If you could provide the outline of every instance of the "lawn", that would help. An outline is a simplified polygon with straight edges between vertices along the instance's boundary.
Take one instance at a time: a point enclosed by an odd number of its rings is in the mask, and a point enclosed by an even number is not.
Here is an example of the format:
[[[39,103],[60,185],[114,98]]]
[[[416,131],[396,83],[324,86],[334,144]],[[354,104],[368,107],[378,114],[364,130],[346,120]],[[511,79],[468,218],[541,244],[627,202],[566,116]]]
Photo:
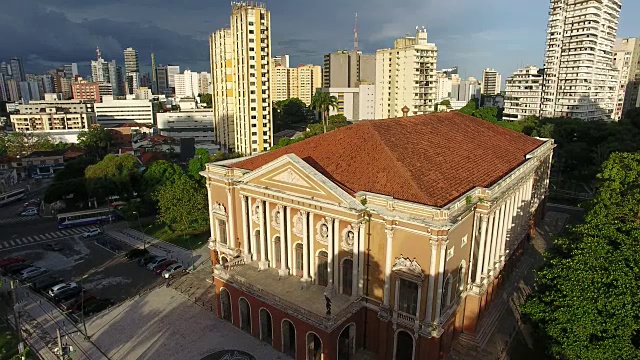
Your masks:
[[[148,235],[184,248],[194,250],[198,249],[207,243],[210,233],[209,228],[198,231],[193,231],[186,234],[186,235],[180,232],[169,232],[165,225],[156,223],[151,219],[145,219],[146,221],[141,220],[142,226],[144,228],[144,232]],[[129,226],[133,229],[139,230],[140,228],[136,220],[132,222],[129,222]]]

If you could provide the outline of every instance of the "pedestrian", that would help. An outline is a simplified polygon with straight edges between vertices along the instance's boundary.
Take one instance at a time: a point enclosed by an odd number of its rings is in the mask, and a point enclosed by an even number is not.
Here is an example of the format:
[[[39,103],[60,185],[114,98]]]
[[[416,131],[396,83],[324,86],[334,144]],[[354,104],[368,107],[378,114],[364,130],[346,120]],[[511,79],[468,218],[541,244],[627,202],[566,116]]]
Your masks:
[[[169,277],[167,277],[165,283],[165,287],[168,288],[170,284],[170,280]]]

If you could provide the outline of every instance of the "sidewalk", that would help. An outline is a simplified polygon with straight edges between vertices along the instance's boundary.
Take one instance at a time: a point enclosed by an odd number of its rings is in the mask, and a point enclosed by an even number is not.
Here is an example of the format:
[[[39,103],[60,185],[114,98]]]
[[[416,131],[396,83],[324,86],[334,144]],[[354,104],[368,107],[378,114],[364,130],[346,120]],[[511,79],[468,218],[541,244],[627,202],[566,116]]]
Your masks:
[[[158,239],[142,233],[140,231],[129,228],[126,223],[120,222],[103,227],[106,234],[135,248],[143,248],[146,244],[146,248],[152,255],[163,256],[178,261],[186,268],[188,268],[195,264],[196,268],[208,259],[208,248],[206,247],[192,251]]]

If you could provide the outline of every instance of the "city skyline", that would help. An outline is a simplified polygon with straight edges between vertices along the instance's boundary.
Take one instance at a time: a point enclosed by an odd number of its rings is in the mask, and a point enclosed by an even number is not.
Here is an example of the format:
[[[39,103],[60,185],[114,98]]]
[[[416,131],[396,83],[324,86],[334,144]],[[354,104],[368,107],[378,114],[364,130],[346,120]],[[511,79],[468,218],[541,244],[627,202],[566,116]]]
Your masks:
[[[426,26],[430,41],[439,47],[438,69],[459,65],[462,76],[481,77],[483,68],[492,67],[505,76],[526,65],[542,66],[544,54],[549,5],[547,1],[532,3],[521,1],[492,0],[480,8],[465,0],[460,0],[443,3],[432,1],[425,3],[411,0],[399,5],[376,0],[372,2],[334,3],[340,10],[331,14],[331,18],[317,14],[327,14],[336,7],[330,4],[300,3],[286,0],[266,3],[273,15],[272,24],[273,55],[291,54],[291,66],[306,63],[321,64],[323,55],[339,49],[351,49],[353,45],[354,14],[359,13],[359,48],[367,54],[379,49],[393,47],[393,39],[414,32],[415,26]],[[228,25],[229,3],[210,4],[201,0],[188,0],[183,11],[176,11],[171,3],[161,1],[131,4],[116,1],[106,4],[93,1],[82,2],[73,0],[55,6],[39,1],[6,4],[4,14],[0,16],[0,31],[13,35],[0,41],[0,59],[22,56],[26,73],[40,73],[65,63],[78,62],[81,76],[89,73],[89,62],[94,56],[95,47],[100,46],[106,58],[123,62],[122,51],[128,47],[139,50],[142,73],[150,71],[150,52],[156,52],[156,64],[174,63],[195,71],[208,71],[208,36],[217,29]],[[633,14],[640,12],[640,3],[623,2],[618,38],[640,36],[640,25],[633,22]],[[25,27],[25,23],[39,23],[38,32]],[[493,21],[469,21],[471,17]],[[139,26],[142,18],[149,25]],[[55,35],[65,33],[62,39]],[[520,16],[508,16],[514,12]],[[520,11],[525,5],[527,12]]]

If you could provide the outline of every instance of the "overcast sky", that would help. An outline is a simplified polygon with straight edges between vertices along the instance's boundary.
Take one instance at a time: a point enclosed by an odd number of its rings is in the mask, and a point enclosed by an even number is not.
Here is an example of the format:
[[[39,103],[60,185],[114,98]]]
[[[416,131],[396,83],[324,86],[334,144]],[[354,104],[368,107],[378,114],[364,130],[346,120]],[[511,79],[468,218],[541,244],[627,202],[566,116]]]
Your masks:
[[[290,54],[292,66],[302,63],[322,64],[322,54],[339,49],[352,49],[353,43],[354,13],[359,13],[360,49],[371,54],[380,48],[392,47],[394,38],[408,33],[413,34],[416,26],[426,26],[430,42],[434,42],[439,50],[437,65],[439,69],[458,65],[462,75],[480,77],[483,68],[492,67],[502,73],[504,78],[523,65],[542,65],[549,4],[547,0],[396,0],[274,0],[266,2],[271,14],[273,55]],[[150,52],[155,52],[158,64],[175,64],[198,71],[209,71],[208,35],[219,28],[229,26],[230,1],[211,0],[13,0],[3,2],[0,13],[0,61],[15,56],[23,57],[26,73],[40,73],[65,63],[78,62],[82,76],[87,74],[89,61],[95,58],[95,47],[100,46],[104,58],[123,64],[122,49],[131,46],[138,50],[144,72],[150,64]],[[640,0],[623,0],[618,37],[640,37]]]

